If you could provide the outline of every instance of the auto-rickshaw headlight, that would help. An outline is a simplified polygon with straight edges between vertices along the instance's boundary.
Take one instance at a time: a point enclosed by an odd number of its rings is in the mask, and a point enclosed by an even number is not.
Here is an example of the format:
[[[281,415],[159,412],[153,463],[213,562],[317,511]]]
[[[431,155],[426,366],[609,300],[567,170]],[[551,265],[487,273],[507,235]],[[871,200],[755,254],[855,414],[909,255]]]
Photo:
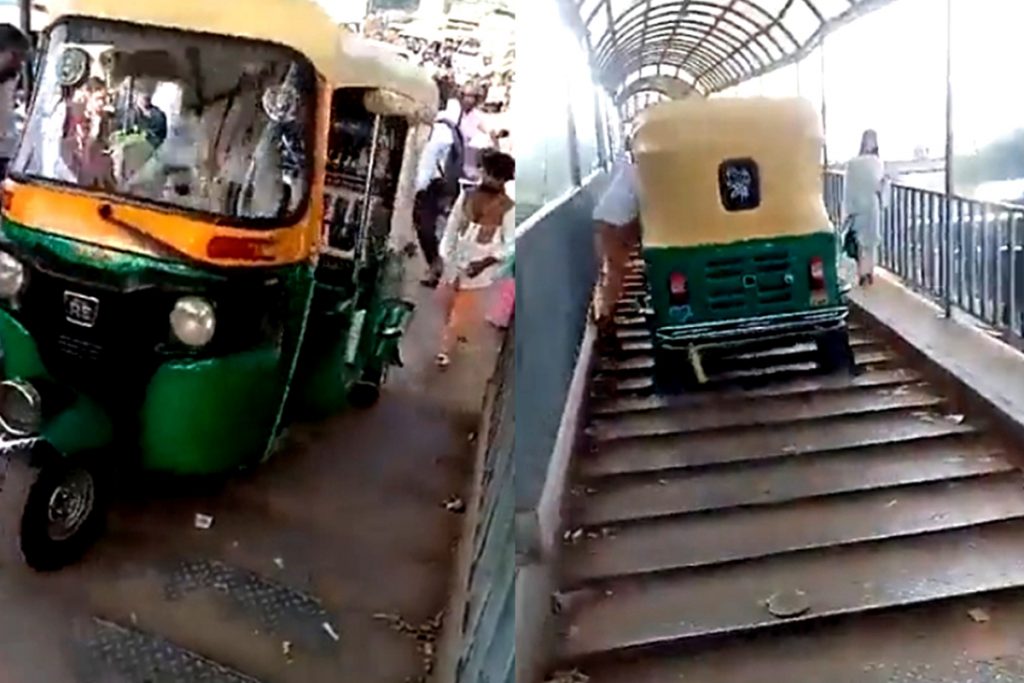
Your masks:
[[[0,383],[0,427],[9,434],[19,437],[33,436],[38,433],[42,421],[41,399],[38,391],[28,382],[21,380],[9,380]]]
[[[177,301],[170,316],[171,329],[179,341],[191,347],[201,347],[209,343],[214,336],[215,328],[215,315],[213,307],[208,301],[198,297],[184,297]]]
[[[13,298],[19,294],[25,282],[25,269],[22,263],[13,256],[5,252],[0,251],[0,297],[7,298]]]

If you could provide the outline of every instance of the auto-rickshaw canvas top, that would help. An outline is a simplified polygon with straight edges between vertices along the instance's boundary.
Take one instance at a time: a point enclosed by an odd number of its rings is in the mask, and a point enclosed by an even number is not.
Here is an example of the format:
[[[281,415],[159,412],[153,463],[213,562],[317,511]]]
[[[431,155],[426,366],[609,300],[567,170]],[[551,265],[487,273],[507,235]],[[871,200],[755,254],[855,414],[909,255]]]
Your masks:
[[[812,104],[804,99],[732,98],[712,99],[692,98],[659,104],[642,113],[638,121],[633,146],[637,164],[645,247],[678,247],[725,244],[748,240],[807,234],[832,230],[822,198],[821,183],[823,135],[819,118]],[[736,167],[756,185],[740,190],[756,192],[758,201],[750,207],[735,209],[722,194],[729,190],[723,177]]]
[[[438,109],[439,93],[434,80],[426,70],[402,59],[394,53],[354,34],[343,28],[338,28],[342,41],[345,46],[343,63],[338,68],[342,79],[332,85],[336,88],[364,87],[376,90],[369,105],[375,113],[410,117],[425,122],[432,122]]]
[[[264,0],[247,7],[208,0],[56,0],[49,8],[53,23],[70,16],[89,17],[264,41],[288,47],[306,56],[332,87],[360,87],[385,89],[419,103],[431,103],[431,98],[436,99],[436,88],[427,75],[414,66],[371,46],[364,39],[336,25],[332,18],[313,0]]]
[[[328,14],[312,0],[259,0],[258,7],[199,0],[56,0],[49,7],[53,23],[70,16],[88,17],[230,36],[274,43],[289,47],[306,56],[327,80],[336,82],[341,76],[340,69],[343,62],[343,47],[336,27]]]

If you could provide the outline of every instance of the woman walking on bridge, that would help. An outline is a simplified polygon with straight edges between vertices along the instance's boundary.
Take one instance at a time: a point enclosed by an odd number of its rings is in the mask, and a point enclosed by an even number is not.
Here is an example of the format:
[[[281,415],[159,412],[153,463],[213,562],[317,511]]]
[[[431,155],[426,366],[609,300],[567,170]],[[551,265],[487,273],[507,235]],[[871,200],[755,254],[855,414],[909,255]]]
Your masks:
[[[437,366],[444,368],[449,365],[454,346],[468,325],[484,319],[486,297],[514,249],[515,231],[515,203],[506,192],[506,185],[515,179],[515,160],[507,154],[493,150],[485,150],[481,162],[481,179],[479,185],[461,193],[451,211],[440,249],[443,266],[440,290],[445,301],[445,319],[441,347],[436,358]]]
[[[859,155],[847,164],[845,182],[844,215],[844,228],[856,245],[854,255],[858,264],[859,285],[864,286],[872,285],[878,247],[881,239],[882,212],[887,204],[886,198],[887,182],[884,165],[880,158],[877,134],[874,130],[868,130],[863,133]]]

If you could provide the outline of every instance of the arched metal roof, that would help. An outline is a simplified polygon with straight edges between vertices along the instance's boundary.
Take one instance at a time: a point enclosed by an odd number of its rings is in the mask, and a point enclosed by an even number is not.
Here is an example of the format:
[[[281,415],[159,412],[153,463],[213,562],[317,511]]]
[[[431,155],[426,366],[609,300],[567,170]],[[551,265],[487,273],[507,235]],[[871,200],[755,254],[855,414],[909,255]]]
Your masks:
[[[620,101],[618,105],[621,117],[625,121],[632,121],[638,114],[654,104],[667,100],[680,98],[661,90],[648,88],[644,88],[629,93],[629,95]]]
[[[639,78],[626,85],[614,100],[619,106],[632,97],[647,92],[661,93],[670,99],[681,99],[691,94],[693,89],[691,85],[678,78],[665,75],[654,75]]]
[[[573,5],[585,27],[594,62],[606,87],[621,91],[628,80],[657,75],[677,78],[703,94],[719,91],[798,59],[817,44],[821,37],[838,26],[887,3],[892,0],[562,0]]]

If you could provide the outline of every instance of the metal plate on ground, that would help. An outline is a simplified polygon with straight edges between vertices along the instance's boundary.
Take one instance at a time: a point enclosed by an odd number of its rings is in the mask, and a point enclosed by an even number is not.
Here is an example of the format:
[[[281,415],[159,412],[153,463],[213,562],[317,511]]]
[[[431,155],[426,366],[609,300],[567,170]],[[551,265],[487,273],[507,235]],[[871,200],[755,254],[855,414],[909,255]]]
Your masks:
[[[264,632],[281,634],[312,651],[323,651],[336,648],[337,642],[330,633],[338,634],[333,621],[315,597],[269,580],[253,572],[214,561],[199,560],[182,562],[170,575],[164,587],[165,597],[169,600],[178,600],[193,592],[205,590],[213,591],[222,596],[235,608],[249,618],[257,620]]]
[[[79,679],[84,683],[261,683],[258,680],[221,665],[154,635],[95,618],[86,628],[86,632],[76,646],[76,668]]]

